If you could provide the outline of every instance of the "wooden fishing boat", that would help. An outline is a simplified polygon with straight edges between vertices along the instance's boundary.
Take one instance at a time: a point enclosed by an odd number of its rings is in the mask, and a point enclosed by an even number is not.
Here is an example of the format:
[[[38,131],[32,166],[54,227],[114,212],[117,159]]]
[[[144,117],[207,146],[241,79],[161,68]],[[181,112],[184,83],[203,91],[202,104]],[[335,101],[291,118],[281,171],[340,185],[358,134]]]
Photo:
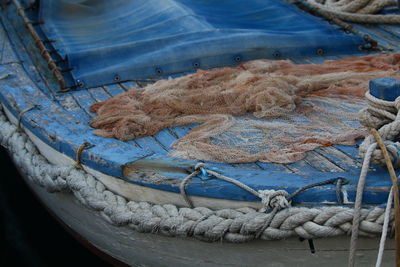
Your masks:
[[[399,26],[390,23],[370,24],[343,23],[338,13],[327,13],[312,1],[287,2],[282,0],[250,1],[210,1],[174,0],[129,1],[13,0],[1,1],[0,54],[0,98],[3,114],[0,118],[0,134],[2,143],[9,151],[27,183],[54,215],[84,242],[116,260],[118,264],[160,266],[176,264],[180,266],[236,266],[286,265],[311,266],[325,263],[342,265],[348,261],[350,234],[359,233],[358,251],[350,262],[368,266],[377,258],[380,233],[394,233],[394,213],[386,215],[389,228],[384,227],[385,209],[392,181],[386,167],[377,165],[369,168],[365,187],[358,182],[364,158],[359,157],[359,147],[367,133],[358,121],[358,111],[368,105],[364,98],[343,92],[341,84],[360,86],[375,78],[398,77]],[[262,81],[269,84],[275,83],[268,96],[273,99],[287,84],[285,103],[270,108],[262,115],[264,101],[240,108],[241,95],[217,101],[230,104],[221,114],[209,113],[222,107],[212,101],[221,95],[212,95],[218,90],[234,94],[235,84],[215,85],[215,77],[227,75],[239,80],[237,73],[252,75],[246,82]],[[393,103],[400,92],[400,83],[392,79],[374,79],[369,95]],[[144,100],[139,105],[150,119],[132,132],[127,119],[114,120],[124,112],[135,110],[127,98]],[[200,114],[212,116],[205,119],[181,108],[175,118],[168,117],[183,101],[172,97],[171,88],[183,96],[190,88],[203,94],[184,101],[190,107],[207,106]],[[395,258],[395,241],[387,239],[383,264],[393,265]],[[319,82],[325,82],[324,92],[311,88],[311,75],[333,74],[337,76],[318,76]],[[396,6],[381,11],[395,21],[399,12]],[[396,166],[396,135],[388,146]],[[386,125],[396,121],[396,110],[384,116]],[[363,196],[361,211],[354,207],[358,193]],[[149,95],[153,92],[167,92],[171,95]],[[172,99],[176,101],[161,105],[162,99]],[[369,67],[368,71],[355,70],[361,65]],[[201,82],[180,90],[180,85]],[[301,81],[307,90],[296,91]],[[155,114],[159,104],[165,112]],[[340,61],[348,56],[363,58]],[[240,85],[240,92],[253,87]],[[356,216],[359,220],[356,228],[352,227]],[[242,98],[244,102],[251,98],[251,93]],[[199,132],[205,129],[219,134]]]

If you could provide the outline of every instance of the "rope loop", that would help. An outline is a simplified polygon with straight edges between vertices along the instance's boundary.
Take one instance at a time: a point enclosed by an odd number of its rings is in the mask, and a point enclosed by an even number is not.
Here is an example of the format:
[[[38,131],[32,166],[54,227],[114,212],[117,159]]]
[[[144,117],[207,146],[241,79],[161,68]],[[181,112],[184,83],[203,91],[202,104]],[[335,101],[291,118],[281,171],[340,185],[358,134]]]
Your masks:
[[[39,105],[35,105],[37,104],[34,105],[23,110],[18,113],[17,126],[17,127],[20,131],[21,128],[21,125],[22,117],[25,113],[34,109],[39,109]]]
[[[82,169],[81,161],[81,157],[84,150],[90,148],[94,147],[94,145],[88,142],[84,142],[83,144],[78,147],[76,154],[76,163],[75,161],[76,168],[81,169]]]
[[[200,170],[205,168],[205,164],[203,163],[198,163],[194,166],[194,170],[197,170],[195,171],[199,170],[202,171]]]
[[[258,211],[263,212],[265,212],[270,210],[271,209],[275,208],[282,209],[286,208],[290,206],[290,202],[287,199],[289,195],[287,191],[283,190],[260,190],[258,191],[259,195],[258,195],[261,199],[262,204],[263,202],[263,207]]]

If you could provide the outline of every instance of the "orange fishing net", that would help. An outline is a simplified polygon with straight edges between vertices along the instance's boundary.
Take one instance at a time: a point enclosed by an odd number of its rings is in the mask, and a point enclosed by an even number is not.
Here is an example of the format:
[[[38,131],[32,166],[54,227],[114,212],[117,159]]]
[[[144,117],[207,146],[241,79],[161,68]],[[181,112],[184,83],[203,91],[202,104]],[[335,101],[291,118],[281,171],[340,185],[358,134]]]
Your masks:
[[[174,79],[162,80],[141,89],[133,89],[127,92],[91,106],[91,111],[99,115],[91,121],[91,126],[97,128],[95,135],[126,140],[155,134],[164,128],[187,124],[198,123],[189,133],[174,144],[171,156],[191,159],[232,163],[241,163],[258,161],[284,163],[290,163],[304,158],[306,152],[321,146],[327,146],[335,144],[354,144],[355,139],[363,137],[366,133],[364,128],[360,127],[357,121],[357,112],[363,105],[363,96],[368,87],[369,80],[380,77],[397,77],[400,65],[400,54],[391,54],[327,61],[321,64],[297,65],[288,60],[257,60],[248,62],[234,68],[223,68],[206,71],[200,70],[194,74]]]

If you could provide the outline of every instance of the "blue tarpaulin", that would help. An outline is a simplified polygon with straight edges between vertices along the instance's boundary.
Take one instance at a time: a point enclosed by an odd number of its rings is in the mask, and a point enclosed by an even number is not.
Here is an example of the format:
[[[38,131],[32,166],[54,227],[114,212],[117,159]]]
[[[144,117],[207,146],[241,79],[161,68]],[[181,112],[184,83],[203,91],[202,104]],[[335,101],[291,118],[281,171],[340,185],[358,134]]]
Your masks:
[[[166,76],[184,72],[191,72],[199,68],[205,69],[220,66],[233,65],[243,61],[260,58],[281,58],[307,56],[316,56],[318,52],[325,55],[350,54],[358,51],[360,45],[364,43],[361,37],[345,33],[322,19],[310,15],[283,0],[98,0],[40,0],[40,20],[45,23],[40,26],[49,40],[58,40],[53,44],[62,58],[66,59],[75,83],[81,83],[88,87],[113,83],[117,81],[136,80]]]

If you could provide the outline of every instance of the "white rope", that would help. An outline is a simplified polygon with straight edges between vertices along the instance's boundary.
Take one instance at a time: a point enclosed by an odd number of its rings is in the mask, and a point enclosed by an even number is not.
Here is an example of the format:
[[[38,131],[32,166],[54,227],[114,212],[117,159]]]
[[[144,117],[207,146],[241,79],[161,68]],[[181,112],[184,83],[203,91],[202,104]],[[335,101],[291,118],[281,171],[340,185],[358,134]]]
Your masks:
[[[356,249],[359,230],[360,220],[360,216],[362,201],[362,193],[363,195],[367,175],[370,164],[371,157],[373,152],[376,148],[377,144],[375,143],[370,145],[364,158],[364,159],[359,179],[357,188],[355,205],[354,206],[354,212],[353,219],[351,236],[349,254],[348,266],[353,267],[355,262],[354,261]]]
[[[376,263],[376,267],[380,267],[382,263],[383,256],[387,234],[389,226],[390,215],[393,198],[393,187],[392,187],[389,194],[386,207],[384,221],[382,233],[380,241],[378,254]]]
[[[286,198],[290,195],[284,190],[260,190],[258,191],[258,195],[261,199],[262,204],[263,202],[263,208],[260,209],[260,212],[265,212],[275,208],[282,209],[286,208],[290,206],[290,202]]]
[[[400,136],[400,96],[394,101],[387,101],[376,98],[368,92],[365,95],[368,102],[368,107],[360,111],[359,117],[362,124],[367,127],[378,129],[379,134],[385,142],[387,148],[392,162],[395,168],[400,168],[400,158],[399,154],[400,148],[400,143],[395,140]],[[370,145],[376,141],[370,133],[365,139],[359,147],[359,153],[361,157],[365,157],[365,153]],[[386,164],[380,149],[376,149],[372,154],[371,163],[385,166]]]
[[[195,167],[193,172],[183,179],[180,185],[180,193],[190,208],[194,208],[193,203],[187,195],[185,189],[189,181],[193,179],[196,175],[202,172],[211,175],[216,178],[230,183],[234,184],[239,187],[260,198],[264,206],[258,211],[263,212],[269,211],[272,209],[277,208],[278,210],[289,207],[290,203],[287,198],[289,195],[287,191],[283,190],[259,190],[258,192],[250,187],[232,178],[223,175],[214,171],[205,168],[205,165],[202,163],[198,163]]]
[[[18,130],[16,126],[8,122],[4,115],[0,112],[0,140],[2,145],[8,149],[15,163],[20,169],[32,182],[41,186],[50,192],[71,192],[84,205],[90,209],[99,212],[107,222],[116,225],[125,225],[137,231],[147,233],[158,233],[170,236],[189,236],[210,242],[221,240],[237,243],[244,242],[257,238],[268,240],[284,239],[292,236],[296,236],[308,239],[336,236],[350,233],[354,210],[348,207],[334,206],[325,206],[309,208],[305,207],[289,207],[278,212],[276,207],[271,213],[262,213],[250,208],[213,210],[203,207],[190,208],[173,206],[169,204],[161,205],[144,202],[130,201],[106,189],[104,185],[92,176],[82,170],[76,169],[72,164],[67,166],[50,164],[37,150],[26,134]],[[384,209],[380,207],[361,210],[360,235],[374,236],[381,233],[384,215]],[[394,220],[391,215],[390,224]]]
[[[337,18],[344,21],[360,23],[385,24],[400,24],[400,15],[375,15],[380,11],[386,7],[393,6],[397,6],[397,0],[355,0],[351,1],[345,0],[334,1],[316,0],[305,0],[310,6],[316,10],[321,14],[327,17],[332,17]]]

